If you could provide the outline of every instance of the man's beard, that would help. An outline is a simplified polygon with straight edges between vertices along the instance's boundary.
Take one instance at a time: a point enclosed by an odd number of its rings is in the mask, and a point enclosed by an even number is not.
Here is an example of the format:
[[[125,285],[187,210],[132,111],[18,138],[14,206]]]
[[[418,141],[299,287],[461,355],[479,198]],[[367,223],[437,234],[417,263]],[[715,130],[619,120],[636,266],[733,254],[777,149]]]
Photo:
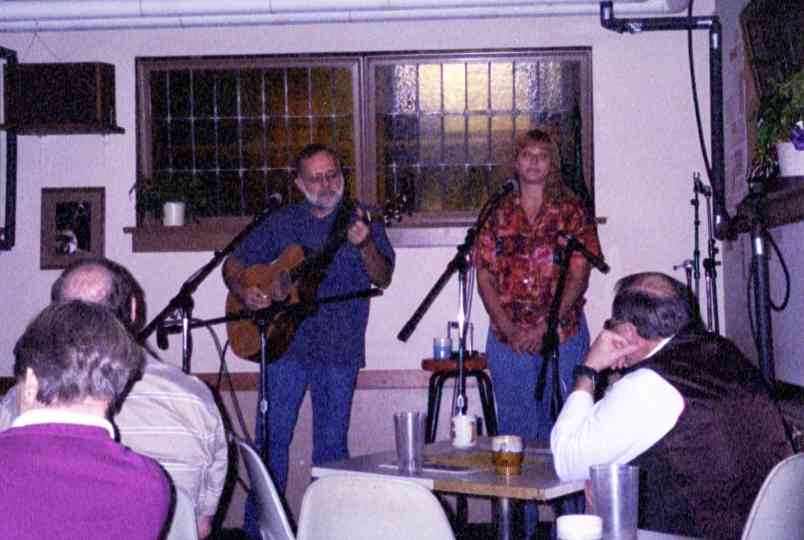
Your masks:
[[[342,198],[345,186],[345,182],[341,182],[340,186],[337,190],[327,189],[326,191],[321,190],[316,194],[310,193],[306,188],[302,186],[301,189],[305,197],[309,204],[318,209],[324,211],[333,209],[338,205]]]

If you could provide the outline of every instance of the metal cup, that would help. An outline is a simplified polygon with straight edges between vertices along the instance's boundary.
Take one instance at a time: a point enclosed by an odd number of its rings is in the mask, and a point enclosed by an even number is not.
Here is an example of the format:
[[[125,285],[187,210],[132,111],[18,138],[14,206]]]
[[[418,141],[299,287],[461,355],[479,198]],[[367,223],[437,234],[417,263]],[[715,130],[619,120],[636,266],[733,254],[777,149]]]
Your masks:
[[[592,493],[592,502],[594,513],[603,519],[603,538],[614,540],[633,540],[637,538],[638,499],[639,483],[639,468],[636,466],[616,465],[600,465],[590,467],[590,474]]]
[[[421,412],[405,411],[394,414],[395,435],[399,472],[420,472],[423,464],[423,454],[425,438],[426,414]]]

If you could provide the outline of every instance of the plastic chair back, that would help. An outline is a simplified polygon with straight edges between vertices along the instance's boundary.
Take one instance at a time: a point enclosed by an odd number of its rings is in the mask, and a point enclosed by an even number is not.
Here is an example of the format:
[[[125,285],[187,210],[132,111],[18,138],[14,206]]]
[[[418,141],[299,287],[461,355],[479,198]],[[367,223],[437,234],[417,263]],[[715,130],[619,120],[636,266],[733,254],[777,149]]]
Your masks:
[[[295,537],[281,499],[263,461],[256,450],[248,442],[236,437],[234,439],[245,464],[249,480],[250,488],[257,501],[258,513],[258,523],[261,540],[294,540]]]
[[[165,540],[198,540],[198,535],[197,524],[194,505],[189,495],[183,489],[175,487],[175,505],[171,524]]]
[[[770,472],[764,482],[754,502],[742,534],[741,540],[776,540],[784,538],[791,538],[795,535],[799,535],[804,528],[804,454],[795,454],[777,464]]]
[[[313,482],[304,493],[299,519],[298,540],[454,540],[454,535],[444,510],[434,495],[423,486],[408,481],[384,478],[363,477],[344,474],[324,477]]]

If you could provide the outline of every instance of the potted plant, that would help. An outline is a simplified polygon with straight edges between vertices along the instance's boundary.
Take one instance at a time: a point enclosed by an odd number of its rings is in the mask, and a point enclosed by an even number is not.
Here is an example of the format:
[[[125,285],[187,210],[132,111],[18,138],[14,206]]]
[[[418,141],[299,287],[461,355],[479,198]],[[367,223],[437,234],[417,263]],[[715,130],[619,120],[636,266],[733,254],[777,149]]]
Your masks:
[[[194,179],[190,181],[177,181],[165,175],[157,175],[152,178],[140,178],[132,189],[136,189],[137,202],[136,208],[140,223],[162,223],[166,225],[173,225],[186,223],[206,214],[207,205],[206,192],[199,179]],[[183,214],[183,219],[178,219],[178,214]]]
[[[775,86],[773,92],[761,99],[758,114],[754,163],[755,171],[768,179],[777,175],[786,176],[804,176],[804,69],[801,69],[785,81]]]

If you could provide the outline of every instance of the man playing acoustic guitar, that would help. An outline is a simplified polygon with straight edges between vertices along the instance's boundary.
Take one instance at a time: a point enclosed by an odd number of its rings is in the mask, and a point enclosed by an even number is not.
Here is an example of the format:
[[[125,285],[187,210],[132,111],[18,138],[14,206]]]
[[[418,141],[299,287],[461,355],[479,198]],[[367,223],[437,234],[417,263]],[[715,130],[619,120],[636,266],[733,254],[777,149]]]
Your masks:
[[[386,288],[390,283],[396,257],[380,220],[368,221],[362,208],[351,211],[354,203],[343,197],[345,185],[340,162],[333,150],[315,143],[302,150],[295,163],[297,174],[295,184],[305,196],[306,202],[286,206],[278,210],[248,236],[226,261],[223,267],[223,278],[232,296],[249,310],[264,309],[287,294],[280,282],[291,281],[294,287],[313,291],[311,299],[345,295],[367,289],[372,285]],[[358,370],[365,365],[365,334],[369,310],[368,298],[354,298],[349,300],[322,304],[300,322],[284,353],[269,364],[264,373],[268,406],[267,456],[269,469],[279,492],[284,493],[287,484],[289,448],[304,393],[310,385],[313,419],[313,465],[348,457],[347,436],[352,401]],[[293,249],[304,254],[305,261],[296,260],[284,272],[265,266]],[[279,277],[292,276],[291,280],[279,279],[257,286],[247,277],[256,265]],[[246,506],[246,530],[256,539],[256,515],[252,500]],[[257,419],[257,444],[262,446],[263,436]],[[294,270],[304,268],[299,277]]]

